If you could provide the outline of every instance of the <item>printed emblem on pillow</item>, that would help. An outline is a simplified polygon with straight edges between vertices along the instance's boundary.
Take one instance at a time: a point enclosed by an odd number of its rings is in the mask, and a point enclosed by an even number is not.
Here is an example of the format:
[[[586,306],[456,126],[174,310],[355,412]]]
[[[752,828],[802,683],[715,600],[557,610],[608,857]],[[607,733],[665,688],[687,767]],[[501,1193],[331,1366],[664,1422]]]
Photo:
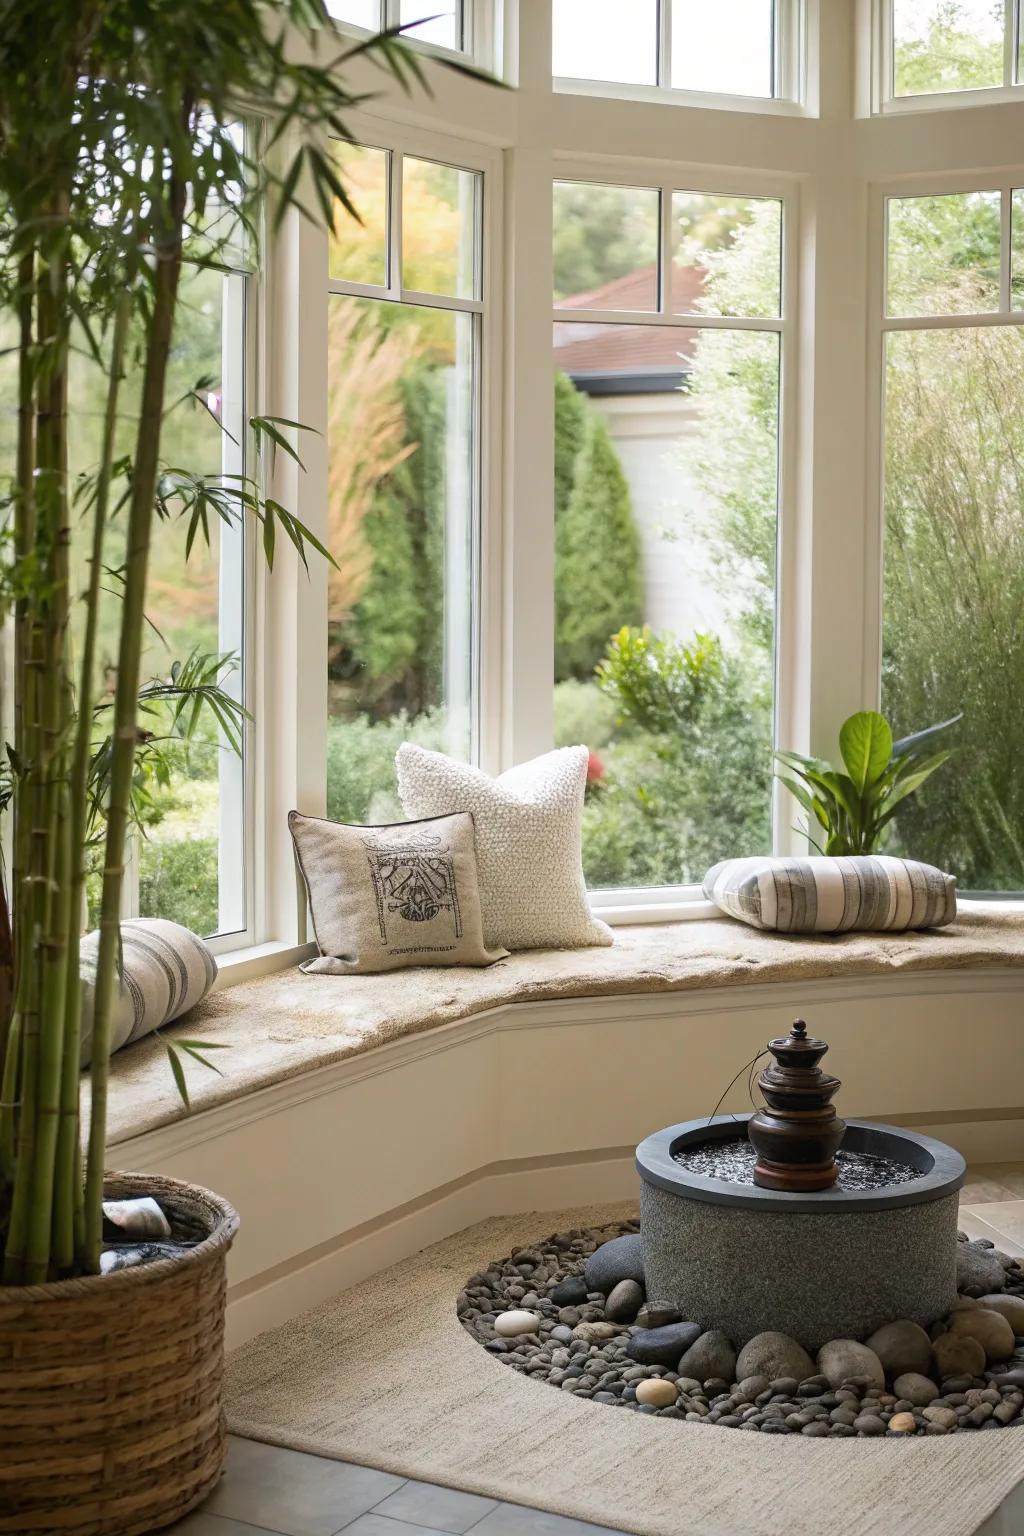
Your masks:
[[[726,913],[756,927],[781,932],[894,931],[944,926],[955,920],[957,910],[955,877],[928,865],[885,855],[838,857],[753,857],[723,861],[712,868],[703,879],[703,895]]]
[[[488,965],[508,952],[484,945],[473,820],[469,812],[388,826],[353,826],[292,813],[288,817],[298,863],[306,885],[319,956],[301,969],[323,975],[377,972],[418,965]]]
[[[589,752],[585,746],[561,748],[513,768],[496,777],[443,754],[403,742],[395,756],[402,808],[411,816],[440,815],[460,809],[471,811],[475,824],[485,941],[517,950],[536,948],[571,948],[612,944],[611,931],[590,912],[582,864],[582,815]]]

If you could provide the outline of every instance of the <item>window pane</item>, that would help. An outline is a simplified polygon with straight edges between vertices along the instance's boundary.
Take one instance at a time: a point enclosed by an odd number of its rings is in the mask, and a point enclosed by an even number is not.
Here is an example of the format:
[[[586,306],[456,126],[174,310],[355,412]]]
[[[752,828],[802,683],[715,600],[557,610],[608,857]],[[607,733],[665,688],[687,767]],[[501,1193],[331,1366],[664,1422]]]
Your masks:
[[[620,0],[553,0],[553,76],[633,84],[657,84],[657,0],[631,0],[627,9]]]
[[[329,415],[328,542],[340,565],[329,572],[327,812],[330,818],[359,823],[403,819],[396,789],[393,758],[405,738],[466,758],[470,755],[473,685],[472,559],[476,474],[473,440],[473,387],[476,341],[474,315],[332,295],[329,302]]]
[[[403,161],[402,216],[403,286],[407,290],[463,298],[479,297],[478,229],[481,179],[478,173],[406,156]]]
[[[1024,309],[1024,190],[1017,190],[1013,192],[1011,212],[1012,248],[1011,279],[1012,307],[1016,309]]]
[[[187,744],[174,729],[170,707],[153,699],[142,718],[151,738],[140,750],[136,779],[148,781],[142,807],[143,837],[136,841],[133,875],[138,875],[138,913],[174,919],[204,935],[244,928],[244,767],[207,708],[199,714],[197,731]],[[212,518],[209,549],[200,535],[186,557],[187,519],[174,515],[155,521],[150,548],[145,638],[141,670],[142,690],[169,683],[182,667],[200,668],[235,700],[243,699],[243,541],[241,531]],[[165,397],[173,403],[165,418],[161,449],[167,466],[210,480],[242,472],[244,438],[245,278],[186,268]],[[73,471],[94,469],[100,455],[105,379],[82,351],[74,356],[70,386],[69,449]],[[116,662],[120,618],[116,579],[108,581],[101,610],[98,677],[111,679]],[[79,591],[88,582],[91,526],[87,518],[72,526],[71,579]],[[140,389],[138,371],[130,368],[124,384],[120,447],[132,452]],[[109,569],[120,568],[124,558],[124,522],[112,521],[104,557]],[[98,916],[99,863],[88,885],[92,920]],[[156,775],[158,746],[170,771],[165,785]]]
[[[1004,79],[1005,0],[893,0],[893,41],[894,95],[901,96],[1002,86]]]
[[[988,312],[1000,307],[1000,193],[986,191],[950,195],[888,199],[887,314],[906,316]]]
[[[400,11],[400,20],[403,26],[410,26],[406,36],[451,49],[463,48],[462,32],[461,5],[449,0],[401,0]]]
[[[554,293],[556,305],[578,308],[657,311],[658,305],[659,192],[655,189],[575,182],[555,182],[553,191]]]
[[[326,8],[330,16],[334,19],[376,31],[381,27],[382,21],[380,0],[326,0]]]
[[[333,278],[383,287],[388,283],[388,196],[390,152],[374,148],[335,141],[331,145],[337,172],[358,215],[358,220],[337,200],[335,206],[334,225],[329,244],[329,275]]]
[[[556,453],[556,638],[554,703],[557,745],[585,743],[592,752],[584,815],[584,865],[591,888],[695,883],[718,858],[770,849],[779,342],[775,334],[657,326],[560,322],[554,326]]]
[[[676,88],[770,98],[773,91],[773,0],[718,0],[711,6],[704,0],[672,0],[671,85]]]
[[[962,890],[1024,890],[1024,703],[1021,616],[1024,611],[1024,523],[1020,466],[1024,459],[1024,330],[1002,327],[893,333],[887,337],[883,704],[900,736],[964,712],[947,744],[957,748],[954,757],[898,811],[892,849],[954,872]]]
[[[672,198],[672,309],[677,313],[700,313],[733,316],[779,316],[781,309],[782,203],[776,200],[726,197],[677,191]]]

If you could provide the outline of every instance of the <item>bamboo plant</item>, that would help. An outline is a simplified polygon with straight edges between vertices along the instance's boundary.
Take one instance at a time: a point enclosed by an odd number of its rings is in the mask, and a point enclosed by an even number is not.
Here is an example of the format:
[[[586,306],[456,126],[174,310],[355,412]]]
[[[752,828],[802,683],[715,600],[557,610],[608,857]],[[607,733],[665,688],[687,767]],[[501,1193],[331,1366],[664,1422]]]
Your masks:
[[[141,729],[140,697],[149,553],[155,519],[180,519],[187,549],[219,520],[254,523],[268,564],[280,532],[302,557],[327,550],[253,477],[169,473],[160,458],[168,373],[184,267],[221,267],[240,234],[256,251],[263,211],[272,208],[272,228],[292,209],[330,225],[337,209],[355,213],[326,146],[328,136],[347,138],[346,115],[362,99],[346,82],[359,54],[375,62],[405,89],[425,82],[415,57],[394,31],[346,45],[314,0],[0,0],[0,361],[15,377],[17,444],[0,507],[0,613],[13,653],[13,697],[5,700],[8,860],[0,905],[0,1242],[3,1285],[31,1284],[99,1269],[111,1015],[119,983],[121,897]],[[102,828],[102,879],[88,1127],[79,1124],[80,912],[97,815]],[[72,484],[69,467],[69,370],[76,350],[104,369],[106,394],[99,462]],[[117,576],[118,633],[112,698],[104,700],[99,671],[98,618],[108,542],[115,533],[125,552]],[[265,449],[294,453],[294,423],[256,417],[251,428]],[[73,515],[91,550],[86,590],[74,591],[68,555]],[[133,419],[122,408],[128,373],[142,382]],[[259,152],[237,134],[242,117],[261,124]],[[96,715],[105,706],[110,716],[103,753],[97,754]]]

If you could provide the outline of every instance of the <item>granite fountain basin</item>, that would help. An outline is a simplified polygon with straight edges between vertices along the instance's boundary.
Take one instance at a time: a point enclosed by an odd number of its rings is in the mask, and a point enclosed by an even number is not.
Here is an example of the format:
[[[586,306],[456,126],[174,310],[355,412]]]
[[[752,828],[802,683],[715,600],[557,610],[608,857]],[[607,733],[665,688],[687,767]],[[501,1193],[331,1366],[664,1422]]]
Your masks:
[[[641,1229],[647,1296],[673,1305],[704,1328],[720,1330],[739,1345],[762,1331],[777,1330],[793,1337],[813,1353],[830,1339],[862,1339],[893,1318],[912,1319],[926,1327],[949,1311],[957,1300],[956,1269],[958,1192],[967,1173],[963,1157],[948,1145],[904,1128],[855,1120],[847,1122],[841,1156],[892,1170],[864,1188],[856,1177],[813,1192],[777,1190],[741,1181],[734,1154],[746,1137],[748,1117],[731,1115],[682,1123],[653,1133],[637,1147],[636,1162],[641,1181]],[[693,1152],[717,1151],[729,1178],[696,1169],[715,1165],[715,1157],[692,1157]]]

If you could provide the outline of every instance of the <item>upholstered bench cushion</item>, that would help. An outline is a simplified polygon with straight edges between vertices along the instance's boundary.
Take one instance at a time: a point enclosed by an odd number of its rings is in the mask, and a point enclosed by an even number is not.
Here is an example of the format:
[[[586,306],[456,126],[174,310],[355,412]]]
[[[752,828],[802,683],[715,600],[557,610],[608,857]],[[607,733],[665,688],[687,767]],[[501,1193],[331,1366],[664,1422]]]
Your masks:
[[[940,930],[912,934],[782,935],[763,933],[726,918],[618,929],[611,948],[519,952],[484,970],[417,968],[385,975],[305,976],[295,968],[213,993],[179,1023],[164,1031],[172,1040],[177,1030],[230,1047],[216,1055],[223,1076],[197,1068],[188,1072],[194,1113],[406,1037],[517,1001],[701,990],[757,984],[990,966],[1024,968],[1024,915],[992,905],[963,903],[956,922]],[[151,1037],[119,1053],[111,1062],[109,1138],[112,1144],[184,1118],[160,1040]]]

